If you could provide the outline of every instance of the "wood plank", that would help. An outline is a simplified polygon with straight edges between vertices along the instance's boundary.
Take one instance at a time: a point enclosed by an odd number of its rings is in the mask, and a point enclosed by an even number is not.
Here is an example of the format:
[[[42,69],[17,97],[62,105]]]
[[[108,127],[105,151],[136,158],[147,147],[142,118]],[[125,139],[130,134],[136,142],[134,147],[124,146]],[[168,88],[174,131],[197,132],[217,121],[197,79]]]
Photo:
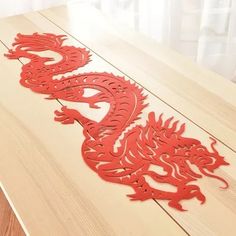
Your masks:
[[[183,214],[172,210],[163,203],[161,203],[163,207],[181,223],[185,228],[189,232],[193,235],[223,235],[222,232],[234,232],[235,211],[230,206],[235,205],[235,165],[235,153],[222,144],[217,147],[222,155],[226,156],[226,160],[232,163],[230,167],[221,168],[221,170],[217,172],[226,177],[230,184],[230,191],[221,191],[216,188],[216,182],[208,179],[201,181],[201,186],[207,194],[208,201],[205,205],[200,207],[198,202],[194,201],[190,201],[183,204],[189,209],[189,212]],[[20,18],[16,17],[6,19],[0,23],[0,29],[6,28],[8,25],[8,30],[0,35],[5,35],[2,39],[7,46],[10,46],[12,40],[17,32],[27,33],[31,33],[36,31],[41,32],[50,32],[58,34],[64,33],[53,24],[49,24],[46,19],[35,13],[32,13]],[[197,138],[207,145],[209,142],[207,133],[200,129],[174,110],[155,97],[149,94],[149,99],[150,103],[149,110],[147,109],[144,115],[146,117],[149,111],[158,109],[157,114],[163,112],[165,113],[166,117],[174,115],[177,119],[187,123],[187,127],[186,136],[192,136]],[[110,71],[116,74],[120,74],[120,72],[103,61],[102,59],[95,55],[92,56],[93,62],[81,70],[78,71]],[[115,190],[118,198],[119,194],[124,194],[128,191],[123,186],[113,185],[109,191],[104,191],[105,194],[113,194]],[[81,186],[78,182],[75,164],[74,162],[69,172],[77,186]],[[62,134],[65,135],[69,132],[67,137],[74,137],[74,128],[68,127],[63,127],[61,132],[66,132]],[[55,157],[63,168],[64,170],[68,170],[69,163],[66,162],[62,159]],[[143,212],[143,217],[150,219],[150,213],[146,211],[146,202],[141,204]],[[51,141],[47,139],[47,135],[43,137],[40,133],[41,127],[40,125],[40,132],[36,135],[42,137],[41,141],[48,140],[45,145],[48,146]],[[79,43],[71,38],[70,37],[67,43],[70,45],[73,44],[77,46],[82,46]],[[131,205],[129,201],[127,201],[127,212],[130,212]],[[40,97],[40,95],[35,94],[33,95],[29,90],[29,97]],[[100,211],[105,215],[104,211],[113,209],[111,204],[108,210],[105,208]],[[43,108],[49,105],[43,104],[41,103],[49,103],[45,101],[39,102]],[[155,221],[150,222],[151,226],[157,222],[161,222],[155,218]],[[101,202],[97,202],[96,207],[100,208]],[[223,217],[221,212],[225,212],[228,217]],[[141,207],[139,203],[134,203],[135,207]],[[155,228],[154,232],[165,232]],[[9,98],[5,102],[9,108]],[[30,113],[30,118],[25,117],[26,120],[33,119]],[[93,181],[98,181],[96,176],[95,175]],[[15,91],[18,91],[17,85],[15,85]],[[26,104],[26,100],[22,100],[24,104],[24,107]],[[49,109],[44,111],[44,113],[49,112]],[[56,141],[60,136],[55,136]],[[16,79],[11,83],[16,83],[17,79]],[[86,171],[85,176],[90,175]],[[9,62],[5,62],[6,63],[10,68]],[[35,110],[34,105],[30,108]],[[43,121],[46,125],[49,122]],[[131,219],[128,216],[124,219]],[[22,114],[17,114],[17,116],[22,116]],[[20,90],[25,90],[25,88],[21,88]],[[46,130],[52,130],[47,127]],[[212,219],[214,213],[214,222]],[[158,217],[162,219],[163,215]],[[223,222],[224,226],[223,228],[221,222]],[[154,207],[158,209],[158,205]],[[79,133],[82,133],[81,128]],[[126,197],[122,200],[127,200]],[[30,125],[28,121],[27,126]],[[51,147],[50,151],[54,149]],[[107,214],[105,218],[107,221]],[[78,143],[74,144],[78,146]]]
[[[24,236],[26,235],[14,212],[7,199],[0,185],[0,235],[9,236]]]
[[[216,206],[218,209],[222,208],[218,206],[218,201],[214,202],[213,199],[214,205],[213,203],[214,207],[211,206],[207,209],[202,210],[195,212],[189,212],[184,215],[179,215],[178,212],[170,210],[166,205],[161,203],[168,211],[172,215],[180,222],[180,224],[184,226],[187,231],[194,235],[199,235],[205,232],[209,233],[214,234],[214,232],[221,233],[221,227],[220,223],[222,219],[220,216],[216,221],[219,223],[215,224],[211,224],[211,218],[203,218],[201,222],[198,222],[199,216],[203,214],[209,215],[209,214]],[[172,109],[167,110],[165,106],[161,103],[157,103],[155,98],[149,94],[150,104],[150,110],[155,110],[157,106],[162,109],[167,116],[171,116],[171,114],[176,116],[181,119],[175,112],[174,114]],[[202,132],[199,133],[199,129],[195,129],[197,130],[193,133],[190,132],[192,136],[197,137],[201,140],[205,137],[205,143],[207,143],[208,136]],[[42,25],[46,23],[42,20],[40,23],[40,18],[31,14],[26,18],[36,23]],[[213,189],[208,189],[209,183],[208,181],[203,188],[211,192],[210,194],[214,195],[216,194]],[[228,157],[232,156],[233,157],[236,155],[230,150],[228,154],[228,148],[225,155]],[[233,221],[229,221],[228,225],[233,231]],[[193,202],[189,203],[194,211],[197,204],[193,208]],[[96,68],[94,64],[91,68],[96,69],[102,66],[97,67]],[[93,56],[94,60],[98,61],[98,58]],[[234,212],[231,219],[235,219]],[[115,72],[111,67],[109,71]],[[234,179],[230,182],[234,185]],[[205,225],[210,225],[210,228],[206,227]],[[235,158],[230,158],[231,162]],[[234,160],[232,164],[234,170]],[[50,30],[54,30],[53,26]],[[191,126],[191,122],[187,122]],[[89,67],[88,71],[91,69]],[[115,73],[119,73],[118,71]],[[227,202],[231,202],[230,200]],[[59,32],[62,33],[64,32]]]
[[[104,182],[86,166],[81,157],[82,129],[79,125],[65,127],[53,121],[53,111],[59,108],[59,104],[55,101],[45,101],[42,96],[35,94],[19,85],[19,77],[22,65],[17,61],[10,61],[2,55],[7,51],[1,43],[0,48],[0,74],[6,79],[0,89],[0,108],[1,118],[0,127],[1,131],[0,144],[1,155],[0,168],[0,178],[6,187],[16,208],[22,217],[27,229],[31,235],[147,235],[156,235],[158,231],[163,235],[187,235],[154,201],[148,201],[143,204],[137,202],[131,204],[126,195],[131,192],[129,188]],[[1,21],[1,39],[9,46],[17,31],[26,32],[43,31],[23,17],[16,17]],[[9,21],[16,20],[14,24]],[[9,40],[5,41],[8,36]]]
[[[105,18],[94,9],[84,4],[76,3],[68,6],[45,10],[40,13],[51,21],[82,42],[125,73],[155,94],[186,117],[217,138],[234,150],[236,150],[236,122],[236,86],[222,77],[199,66],[177,53],[172,51],[157,43],[147,39],[139,34],[120,30],[120,31]]]

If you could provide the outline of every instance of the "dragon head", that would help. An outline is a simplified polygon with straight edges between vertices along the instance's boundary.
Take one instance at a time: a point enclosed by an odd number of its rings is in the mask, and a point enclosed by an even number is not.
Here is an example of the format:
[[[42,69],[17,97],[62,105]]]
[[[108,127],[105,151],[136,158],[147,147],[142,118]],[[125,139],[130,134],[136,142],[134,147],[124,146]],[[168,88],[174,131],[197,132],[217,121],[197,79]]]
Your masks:
[[[191,169],[189,163],[197,168],[203,175],[217,179],[221,181],[226,185],[222,188],[228,188],[228,183],[222,178],[213,174],[215,170],[219,167],[223,165],[230,165],[224,159],[218,152],[215,148],[216,140],[212,138],[210,138],[212,141],[211,146],[212,152],[198,140],[191,138],[187,138],[182,136],[185,129],[184,124],[181,125],[179,129],[176,128],[179,121],[175,121],[171,126],[172,117],[163,122],[161,115],[156,123],[154,113],[149,113],[149,120],[144,130],[145,136],[143,136],[145,143],[154,148],[154,151],[159,154],[157,155],[162,157],[163,161],[168,163],[169,165],[173,165],[173,169],[175,169],[173,162],[178,165],[181,170],[181,165],[186,169]],[[191,171],[191,175],[193,172],[195,177],[199,176],[195,172]]]
[[[221,181],[225,184],[225,187],[220,187],[222,188],[226,188],[228,187],[228,183],[222,178],[211,173],[214,173],[214,170],[223,165],[229,165],[229,163],[225,161],[223,156],[219,155],[218,151],[215,148],[216,140],[212,138],[210,138],[212,141],[211,146],[212,152],[209,151],[206,147],[201,144],[193,146],[190,151],[189,155],[190,157],[189,159],[190,163],[198,167],[199,171],[206,176],[211,177],[217,179]]]

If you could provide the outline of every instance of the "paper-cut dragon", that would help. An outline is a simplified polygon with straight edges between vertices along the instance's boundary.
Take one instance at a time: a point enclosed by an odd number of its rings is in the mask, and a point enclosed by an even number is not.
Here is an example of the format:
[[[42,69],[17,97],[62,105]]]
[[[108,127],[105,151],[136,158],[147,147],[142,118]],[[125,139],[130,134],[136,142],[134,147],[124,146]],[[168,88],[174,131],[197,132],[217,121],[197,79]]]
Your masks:
[[[205,197],[196,184],[192,183],[203,176],[207,176],[221,180],[225,184],[224,188],[228,187],[227,181],[220,177],[213,174],[214,170],[220,166],[228,164],[215,148],[216,141],[212,138],[211,150],[207,149],[200,141],[182,136],[185,129],[184,123],[177,129],[178,121],[173,122],[173,117],[164,121],[161,116],[156,120],[154,112],[150,112],[145,126],[139,125],[129,128],[139,117],[143,110],[148,105],[144,102],[146,98],[143,94],[143,89],[122,77],[107,73],[94,72],[88,73],[80,73],[54,80],[54,76],[71,72],[86,65],[90,60],[90,53],[85,48],[63,45],[63,41],[67,38],[63,35],[56,35],[47,33],[43,34],[35,33],[31,35],[18,34],[11,50],[5,55],[10,59],[28,58],[29,62],[22,66],[20,84],[34,92],[49,95],[46,99],[58,99],[67,101],[88,103],[91,108],[99,108],[96,103],[101,102],[109,103],[109,110],[100,123],[87,118],[77,110],[63,106],[60,111],[55,111],[55,120],[65,124],[71,124],[77,121],[82,125],[85,138],[82,147],[82,153],[84,160],[90,168],[106,181],[127,185],[133,188],[135,194],[127,195],[133,200],[139,200],[143,201],[148,199],[167,200],[170,207],[183,211],[180,201],[186,199],[197,198],[201,203],[205,203]],[[36,52],[42,52],[47,50],[53,51],[61,55],[62,59],[58,62],[53,63],[53,58],[39,56]],[[175,191],[165,191],[152,186],[148,178],[155,182],[155,186],[169,184],[175,187]],[[97,93],[89,97],[84,96],[85,88],[96,89]],[[162,169],[162,173],[158,173],[152,166],[157,166]],[[192,164],[198,169],[198,173],[191,168]],[[120,144],[115,150],[115,145],[119,139]]]

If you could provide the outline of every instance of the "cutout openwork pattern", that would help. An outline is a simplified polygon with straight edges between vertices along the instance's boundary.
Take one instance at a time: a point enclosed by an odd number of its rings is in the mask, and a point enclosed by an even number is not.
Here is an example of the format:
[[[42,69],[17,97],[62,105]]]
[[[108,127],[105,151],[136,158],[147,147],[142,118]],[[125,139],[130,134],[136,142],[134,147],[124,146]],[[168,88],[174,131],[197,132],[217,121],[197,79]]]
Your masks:
[[[215,148],[216,141],[211,137],[211,150],[208,149],[198,140],[181,136],[185,130],[185,125],[178,126],[178,121],[173,121],[173,117],[163,121],[162,115],[156,118],[154,112],[150,112],[145,125],[137,125],[127,130],[139,117],[143,110],[147,106],[145,102],[146,98],[141,88],[122,77],[107,73],[85,73],[53,79],[53,76],[67,73],[84,66],[90,61],[90,53],[84,48],[62,45],[67,36],[61,35],[35,33],[31,35],[18,34],[12,48],[6,56],[10,59],[26,58],[30,60],[27,64],[23,65],[20,83],[35,92],[49,95],[46,99],[59,99],[67,101],[88,103],[91,108],[99,108],[97,102],[105,102],[110,104],[109,110],[103,119],[99,122],[94,121],[84,116],[77,110],[63,106],[60,111],[55,111],[55,120],[64,124],[73,124],[76,120],[82,125],[85,138],[82,148],[82,154],[86,164],[103,179],[107,181],[127,185],[133,188],[134,193],[129,196],[131,200],[139,200],[143,201],[148,199],[167,200],[170,207],[183,211],[180,201],[186,199],[197,198],[201,203],[205,203],[205,198],[198,185],[191,183],[204,176],[208,176],[220,180],[225,184],[224,188],[228,187],[227,181],[220,177],[213,174],[214,170],[221,166],[228,164]],[[32,52],[42,52],[49,50],[61,54],[62,60],[53,63],[53,58],[40,56]],[[157,185],[168,184],[175,187],[175,191],[159,189]],[[94,89],[98,92],[90,96],[83,96],[86,89]],[[154,165],[162,169],[162,174],[155,170]],[[147,179],[150,179],[156,183],[154,188]],[[121,145],[115,148],[115,144],[119,138]]]

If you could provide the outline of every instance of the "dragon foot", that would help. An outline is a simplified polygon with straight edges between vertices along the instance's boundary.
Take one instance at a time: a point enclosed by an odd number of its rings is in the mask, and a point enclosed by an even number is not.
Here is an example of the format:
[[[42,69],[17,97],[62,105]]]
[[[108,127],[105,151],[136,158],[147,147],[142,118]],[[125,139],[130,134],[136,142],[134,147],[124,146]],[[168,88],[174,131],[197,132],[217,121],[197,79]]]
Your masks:
[[[149,199],[164,200],[169,200],[168,205],[171,207],[176,209],[180,211],[186,211],[182,206],[180,202],[183,200],[191,199],[195,198],[200,201],[201,205],[205,202],[206,198],[205,197],[201,192],[199,187],[195,185],[187,185],[177,186],[177,192],[170,192],[152,188],[148,184],[144,182],[143,184],[142,182],[142,186],[138,186],[133,187],[136,193],[128,195],[132,201],[138,201],[136,200],[144,201]]]
[[[11,49],[7,52],[9,53],[3,54],[9,59],[19,59],[20,57],[24,57],[26,54],[26,52],[22,50],[23,51],[14,51]]]
[[[158,190],[157,190],[154,192],[158,192],[158,194],[157,195],[152,192],[152,194],[147,194],[143,193],[143,194],[138,193],[127,195],[130,199],[132,201],[136,201],[138,200],[142,201],[150,199],[158,200],[160,199],[164,199],[160,193],[163,192]],[[174,199],[174,195],[173,198],[168,203],[169,206],[176,209],[180,211],[186,211],[182,206],[179,201],[181,200],[177,199]],[[164,195],[168,194],[173,195],[173,193],[169,193],[162,191],[164,192]]]
[[[72,124],[76,121],[77,121],[83,124],[87,123],[89,120],[81,115],[80,112],[74,109],[70,109],[66,107],[68,106],[63,106],[60,111],[57,110],[54,112],[56,116],[54,119],[54,120],[62,123],[63,124]]]
[[[176,209],[180,211],[188,211],[184,209],[181,204],[177,201],[172,200],[168,202],[168,205],[171,207]]]
[[[200,190],[199,190],[196,195],[195,197],[199,200],[201,204],[204,204],[206,200],[206,197],[202,194]]]
[[[168,203],[169,206],[177,209],[178,210],[182,211],[186,211],[182,206],[180,203],[180,201],[186,199],[190,199],[195,198],[200,201],[201,205],[202,204],[204,203],[206,199],[204,195],[201,192],[199,187],[194,185],[185,185],[184,187],[180,187],[175,195]]]

